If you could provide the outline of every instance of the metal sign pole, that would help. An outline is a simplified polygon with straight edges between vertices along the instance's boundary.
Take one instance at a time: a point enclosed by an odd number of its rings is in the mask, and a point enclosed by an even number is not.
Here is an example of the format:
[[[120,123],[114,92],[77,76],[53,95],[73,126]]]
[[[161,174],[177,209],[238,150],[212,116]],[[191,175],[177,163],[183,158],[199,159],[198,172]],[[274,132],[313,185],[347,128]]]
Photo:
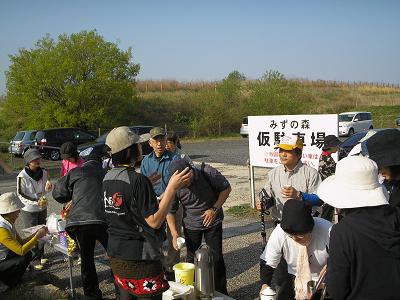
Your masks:
[[[250,185],[251,197],[251,207],[254,208],[256,207],[255,191],[255,187],[254,170],[254,165],[253,167],[250,163],[250,160],[248,160],[249,176]]]

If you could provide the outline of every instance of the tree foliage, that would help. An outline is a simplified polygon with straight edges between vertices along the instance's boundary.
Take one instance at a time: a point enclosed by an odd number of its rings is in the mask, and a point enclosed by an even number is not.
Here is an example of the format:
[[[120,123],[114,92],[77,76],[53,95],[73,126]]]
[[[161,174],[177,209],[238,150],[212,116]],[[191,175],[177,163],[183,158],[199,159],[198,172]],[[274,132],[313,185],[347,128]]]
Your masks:
[[[233,71],[229,74],[228,75],[226,79],[227,80],[233,80],[242,81],[246,80],[246,76],[242,73],[238,72],[240,71],[235,70]]]
[[[94,30],[69,35],[63,34],[55,41],[48,35],[37,42],[33,49],[20,49],[18,54],[10,56],[11,64],[9,69],[6,73],[6,88],[7,96],[2,109],[2,116],[13,129],[43,128],[63,126],[77,126],[85,128],[110,127],[126,122],[129,115],[134,115],[134,106],[136,99],[135,91],[132,85],[139,71],[140,66],[131,62],[132,58],[132,49],[121,51],[116,43],[108,42]]]

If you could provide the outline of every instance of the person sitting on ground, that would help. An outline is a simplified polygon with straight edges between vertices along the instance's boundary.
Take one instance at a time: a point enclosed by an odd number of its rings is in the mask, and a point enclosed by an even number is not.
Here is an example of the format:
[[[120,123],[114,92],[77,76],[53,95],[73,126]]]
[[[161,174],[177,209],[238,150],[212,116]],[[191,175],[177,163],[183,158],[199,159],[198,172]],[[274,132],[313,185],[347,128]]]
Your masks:
[[[400,135],[400,131],[396,129],[389,129],[380,131],[367,140],[366,144],[370,158],[376,162],[379,168],[379,173],[384,178],[383,182],[389,193],[389,205],[396,207],[400,207]]]
[[[24,205],[15,193],[10,192],[0,195],[0,280],[8,286],[12,287],[19,283],[27,267],[34,256],[31,251],[37,244],[39,239],[46,235],[48,233],[46,225],[42,227],[29,237],[25,238],[21,238],[17,232],[15,226],[15,222],[19,215],[21,209]]]
[[[318,280],[320,273],[325,266],[328,258],[329,238],[329,231],[332,225],[329,221],[319,218],[311,216],[311,206],[304,202],[291,199],[285,202],[282,213],[282,221],[273,231],[269,239],[266,247],[260,257],[260,274],[262,286],[261,291],[271,285],[273,275],[283,256],[287,264],[287,270],[289,274],[289,280],[285,281],[285,285],[280,286],[278,291],[279,299],[308,299],[307,294],[307,283],[311,280]]]
[[[340,210],[343,217],[337,224],[333,225],[330,234],[330,243],[326,280],[327,289],[329,296],[336,300],[353,299],[373,299],[392,300],[399,299],[400,291],[400,216],[397,207],[391,207],[388,203],[388,194],[385,188],[378,180],[378,168],[375,162],[365,157],[359,156],[351,156],[340,160],[337,164],[335,175],[331,176],[321,183],[316,193],[329,204]]]
[[[17,194],[24,205],[21,211],[21,220],[23,224],[23,228],[27,228],[43,224],[46,224],[47,212],[47,204],[46,193],[50,192],[52,188],[52,184],[49,179],[47,171],[41,167],[41,155],[38,149],[31,148],[26,151],[24,155],[24,159],[26,163],[26,167],[17,175]],[[44,252],[44,242],[38,242],[35,260],[40,260],[39,264],[35,265],[35,269],[39,270],[43,269],[44,265],[48,260],[47,258],[43,258]]]
[[[167,134],[167,138],[166,149],[174,153],[182,159],[186,160],[192,167],[193,165],[193,163],[189,156],[181,149],[181,146],[179,137],[176,133],[172,132],[174,133],[169,133]]]
[[[60,173],[60,177],[64,176],[71,170],[82,165],[84,163],[84,159],[80,157],[75,144],[71,142],[66,142],[61,145],[60,149],[60,153],[63,160],[62,159],[62,164]]]

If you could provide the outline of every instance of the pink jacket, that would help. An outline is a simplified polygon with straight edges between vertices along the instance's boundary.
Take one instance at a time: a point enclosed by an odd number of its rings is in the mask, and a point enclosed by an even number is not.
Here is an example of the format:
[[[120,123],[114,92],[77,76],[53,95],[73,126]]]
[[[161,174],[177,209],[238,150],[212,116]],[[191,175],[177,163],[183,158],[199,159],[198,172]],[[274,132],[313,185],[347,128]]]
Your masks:
[[[71,162],[67,160],[66,159],[62,160],[62,164],[60,173],[60,177],[62,177],[67,174],[70,170],[74,169],[74,168],[82,166],[85,161],[80,156],[77,161],[78,162]]]

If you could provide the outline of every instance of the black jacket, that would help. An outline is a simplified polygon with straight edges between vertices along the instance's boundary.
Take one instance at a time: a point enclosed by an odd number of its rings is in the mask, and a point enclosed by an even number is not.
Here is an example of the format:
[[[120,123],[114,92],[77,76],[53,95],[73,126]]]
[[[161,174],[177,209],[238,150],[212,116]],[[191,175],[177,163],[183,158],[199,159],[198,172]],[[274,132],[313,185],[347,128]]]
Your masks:
[[[386,205],[375,207],[368,207],[349,210],[340,222],[332,227],[330,238],[330,244],[328,265],[326,281],[329,295],[335,300],[348,299],[370,299],[391,300],[400,299],[400,216],[397,208]]]
[[[66,227],[93,224],[106,224],[104,208],[104,202],[102,192],[102,183],[105,173],[100,162],[91,159],[80,167],[75,168],[70,171],[55,184],[52,195],[55,200],[60,203],[66,203],[72,200],[72,206],[66,223]]]
[[[394,207],[400,207],[400,182],[399,180],[393,181],[388,182],[390,181],[385,180],[384,183],[384,184],[387,189],[389,193],[389,204]]]

